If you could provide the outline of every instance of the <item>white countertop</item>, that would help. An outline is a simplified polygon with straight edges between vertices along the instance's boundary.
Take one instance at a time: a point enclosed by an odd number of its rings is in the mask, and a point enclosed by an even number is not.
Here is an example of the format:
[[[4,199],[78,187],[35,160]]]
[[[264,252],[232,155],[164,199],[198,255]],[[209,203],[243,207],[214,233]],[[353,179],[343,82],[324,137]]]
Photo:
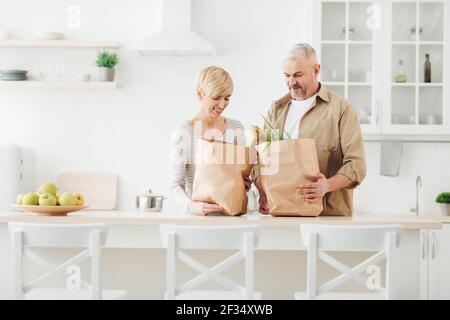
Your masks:
[[[218,225],[228,225],[255,224],[268,227],[297,228],[303,223],[359,225],[390,224],[400,224],[406,229],[442,229],[442,223],[450,223],[450,217],[424,216],[419,217],[411,216],[403,216],[359,215],[351,217],[322,216],[318,217],[273,217],[269,215],[263,215],[259,213],[253,213],[238,217],[218,216],[209,216],[205,217],[182,214],[154,213],[149,213],[134,211],[91,211],[86,210],[72,213],[67,216],[36,216],[29,213],[17,212],[12,212],[0,213],[0,224],[5,224],[14,221],[20,222],[41,223],[104,223],[114,225],[144,225],[177,224]]]

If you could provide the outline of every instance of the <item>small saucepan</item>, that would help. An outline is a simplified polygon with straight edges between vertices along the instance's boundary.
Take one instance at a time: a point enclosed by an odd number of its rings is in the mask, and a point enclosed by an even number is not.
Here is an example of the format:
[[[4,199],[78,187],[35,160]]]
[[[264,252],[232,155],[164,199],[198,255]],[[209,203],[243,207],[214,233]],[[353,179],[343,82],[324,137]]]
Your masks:
[[[136,195],[134,196],[135,200],[135,208],[140,211],[151,212],[161,212],[163,207],[163,202],[166,198],[163,196],[153,194],[151,190],[148,190],[148,192],[140,195]]]

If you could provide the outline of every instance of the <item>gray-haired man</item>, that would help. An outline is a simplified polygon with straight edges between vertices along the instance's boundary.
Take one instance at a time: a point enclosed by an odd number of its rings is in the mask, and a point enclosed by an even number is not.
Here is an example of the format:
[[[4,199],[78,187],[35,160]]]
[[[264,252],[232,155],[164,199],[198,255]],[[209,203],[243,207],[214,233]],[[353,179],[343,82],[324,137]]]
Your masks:
[[[310,45],[303,43],[294,45],[283,62],[283,71],[286,83],[289,89],[289,93],[271,104],[268,114],[268,119],[276,128],[288,133],[292,137],[315,139],[318,155],[320,172],[314,181],[298,186],[296,191],[309,202],[315,202],[322,198],[324,210],[321,215],[351,215],[353,210],[352,197],[352,189],[359,185],[366,175],[366,164],[364,146],[359,123],[354,109],[348,101],[329,90],[319,82],[320,66],[317,60],[316,51]],[[260,193],[260,212],[268,213],[268,206],[267,199],[258,181],[259,169],[256,165],[253,178]]]

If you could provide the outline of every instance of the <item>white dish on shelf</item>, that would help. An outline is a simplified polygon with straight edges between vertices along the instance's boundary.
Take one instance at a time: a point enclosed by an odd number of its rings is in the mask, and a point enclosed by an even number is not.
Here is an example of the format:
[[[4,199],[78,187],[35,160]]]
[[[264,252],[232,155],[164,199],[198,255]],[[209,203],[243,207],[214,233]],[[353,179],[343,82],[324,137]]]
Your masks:
[[[24,70],[19,70],[7,69],[5,70],[0,70],[0,80],[5,81],[20,81],[27,80],[27,76],[26,75],[28,71]]]
[[[79,80],[85,82],[87,82],[91,80],[91,74],[80,74],[79,76]]]
[[[427,115],[426,119],[426,123],[432,125],[440,124],[439,123],[439,116],[434,114],[429,114],[431,115]]]
[[[0,74],[7,75],[19,75],[24,76],[26,75],[28,71],[26,70],[8,69],[2,69],[4,70],[0,70]]]
[[[0,78],[2,82],[3,81],[25,81],[29,79],[25,76],[26,77],[9,77],[3,76]]]
[[[35,33],[35,37],[36,39],[45,40],[61,40],[65,38],[65,37],[64,33],[56,32],[37,32]]]

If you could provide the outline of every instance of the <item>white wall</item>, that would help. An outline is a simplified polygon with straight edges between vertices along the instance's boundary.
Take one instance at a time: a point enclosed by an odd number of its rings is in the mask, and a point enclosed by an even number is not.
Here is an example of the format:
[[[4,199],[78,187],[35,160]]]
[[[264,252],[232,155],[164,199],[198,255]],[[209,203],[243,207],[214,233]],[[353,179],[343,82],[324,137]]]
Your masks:
[[[52,1],[0,0],[0,29],[9,29],[19,38],[30,38],[35,31],[58,30],[73,38],[111,40],[118,40],[122,45],[117,77],[122,89],[101,91],[77,90],[44,90],[0,89],[0,142],[14,143],[24,147],[29,159],[35,160],[35,176],[28,177],[27,185],[29,189],[37,188],[40,183],[55,179],[57,172],[64,170],[95,170],[116,172],[120,178],[119,209],[131,209],[133,205],[132,196],[149,188],[160,194],[169,195],[167,166],[170,134],[174,128],[197,111],[194,89],[195,76],[204,65],[221,65],[230,72],[235,82],[235,91],[226,115],[241,120],[245,126],[259,122],[270,102],[285,92],[280,69],[284,50],[293,42],[312,41],[311,0],[192,0],[193,28],[219,50],[218,57],[158,57],[142,56],[131,48],[136,42],[158,29],[160,2],[156,0],[135,0],[131,1],[109,0],[70,0]],[[422,210],[429,213],[438,212],[433,201],[437,193],[449,189],[450,172],[445,165],[450,156],[449,144],[405,144],[400,177],[393,178],[379,177],[379,143],[366,143],[369,173],[364,183],[355,193],[355,209],[362,212],[407,214],[415,196],[414,186],[416,174],[421,174],[423,179]],[[31,75],[37,76],[40,63],[54,65],[58,63],[65,66],[64,80],[75,79],[79,73],[90,72],[96,77],[98,72],[93,64],[97,50],[6,49],[0,49],[0,68],[22,68],[30,70]],[[74,3],[82,8],[82,30],[69,30],[65,28],[66,8]],[[165,203],[165,211],[176,210],[177,206],[170,200]]]

